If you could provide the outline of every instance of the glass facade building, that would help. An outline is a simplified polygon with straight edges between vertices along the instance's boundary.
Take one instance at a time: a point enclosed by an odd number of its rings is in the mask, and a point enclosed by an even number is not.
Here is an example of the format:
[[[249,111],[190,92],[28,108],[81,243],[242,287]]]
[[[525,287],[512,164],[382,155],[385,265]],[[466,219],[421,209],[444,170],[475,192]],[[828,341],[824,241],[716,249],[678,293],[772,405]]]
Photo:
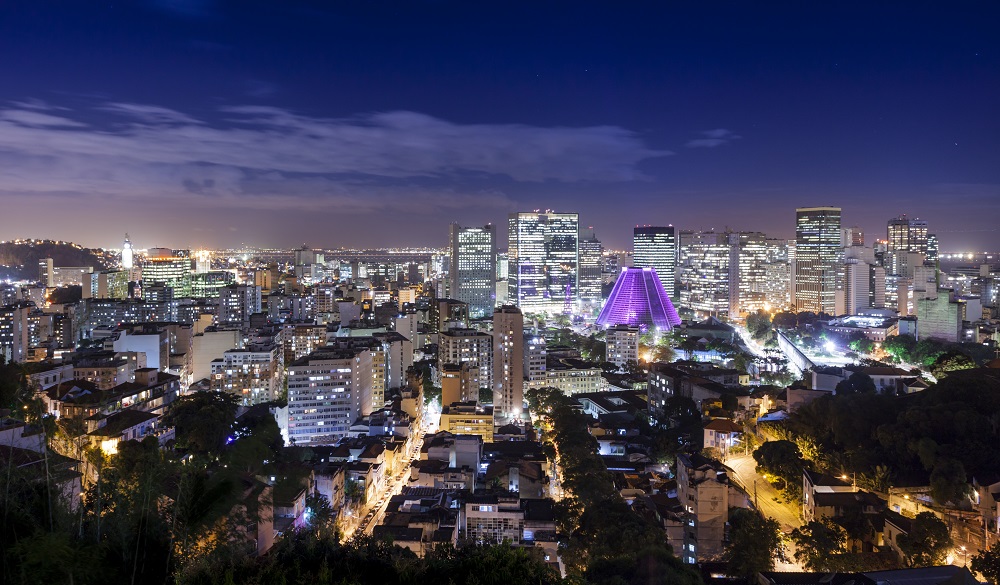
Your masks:
[[[796,209],[796,243],[795,248],[794,295],[796,312],[806,311],[833,315],[837,314],[837,290],[842,286],[843,264],[843,252],[841,226],[841,208],[833,207],[810,207]]]
[[[665,289],[672,298],[676,299],[677,243],[675,228],[671,226],[660,227],[654,226],[637,226],[633,232],[633,266],[640,268],[649,267],[655,269]]]
[[[548,211],[515,213],[509,216],[509,299],[524,311],[562,312],[570,309],[579,297],[578,271],[579,267],[579,221],[577,213],[554,213]]]
[[[488,317],[493,314],[496,298],[497,265],[496,236],[495,227],[489,224],[483,227],[463,227],[457,224],[451,224],[450,296],[467,304],[470,317],[474,319]]]

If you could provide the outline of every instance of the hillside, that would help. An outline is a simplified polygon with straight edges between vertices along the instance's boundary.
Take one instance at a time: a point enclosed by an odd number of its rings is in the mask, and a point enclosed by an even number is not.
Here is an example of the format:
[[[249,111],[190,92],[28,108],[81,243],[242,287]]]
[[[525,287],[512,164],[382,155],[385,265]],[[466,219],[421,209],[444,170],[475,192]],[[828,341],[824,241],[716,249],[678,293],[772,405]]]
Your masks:
[[[38,260],[49,257],[53,258],[55,266],[91,266],[98,270],[106,268],[111,255],[100,249],[88,249],[72,243],[50,240],[17,240],[13,241],[0,242],[0,279],[21,280],[34,280],[38,278]]]

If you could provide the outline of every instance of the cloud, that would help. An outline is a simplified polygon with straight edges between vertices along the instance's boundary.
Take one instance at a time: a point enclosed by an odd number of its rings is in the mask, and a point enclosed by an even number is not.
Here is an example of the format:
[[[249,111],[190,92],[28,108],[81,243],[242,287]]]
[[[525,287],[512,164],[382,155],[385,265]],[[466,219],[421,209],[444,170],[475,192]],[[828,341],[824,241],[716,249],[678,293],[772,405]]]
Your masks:
[[[120,103],[109,103],[104,105],[100,109],[123,115],[150,124],[201,124],[198,120],[172,109],[142,104]]]
[[[702,137],[688,141],[685,146],[689,148],[712,148],[724,145],[736,140],[743,138],[727,129],[720,128],[708,130],[697,133]]]
[[[3,122],[12,123],[22,127],[46,128],[51,127],[82,127],[84,124],[65,118],[42,113],[32,110],[5,110],[0,112],[0,118]]]
[[[428,204],[445,208],[467,206],[510,207],[510,199],[485,190],[485,185],[552,181],[565,183],[638,181],[648,179],[637,167],[642,161],[672,153],[647,147],[637,134],[617,126],[543,127],[515,124],[457,124],[416,112],[398,111],[359,115],[351,118],[323,118],[304,116],[281,108],[258,106],[227,107],[215,121],[200,120],[179,111],[154,105],[111,102],[96,107],[122,116],[122,120],[94,122],[79,110],[60,117],[24,109],[0,109],[0,196],[32,195],[107,197],[126,200],[164,198],[245,205],[269,209],[308,209],[333,203],[347,209],[400,208],[429,211]]]

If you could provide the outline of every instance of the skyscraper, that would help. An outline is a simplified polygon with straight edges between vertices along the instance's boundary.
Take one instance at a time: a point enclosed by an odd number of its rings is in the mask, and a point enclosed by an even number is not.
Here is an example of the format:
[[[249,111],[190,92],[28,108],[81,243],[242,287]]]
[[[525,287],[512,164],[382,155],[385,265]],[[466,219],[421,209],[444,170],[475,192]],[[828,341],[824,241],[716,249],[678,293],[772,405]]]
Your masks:
[[[676,300],[677,245],[675,228],[671,226],[662,227],[648,226],[636,226],[633,232],[633,266],[640,268],[648,267],[654,268],[662,284],[670,297]]]
[[[682,231],[680,234],[679,259],[677,271],[677,284],[680,305],[700,313],[721,317],[729,316],[730,308],[730,269],[731,251],[729,241],[730,233],[705,232],[701,231]]]
[[[890,219],[887,223],[887,231],[888,249],[891,253],[895,251],[920,253],[926,256],[928,252],[928,221],[917,218],[910,219],[904,214],[896,218]]]
[[[581,229],[581,235],[579,243],[579,292],[580,300],[585,303],[600,303],[602,290],[603,248],[602,243],[596,238],[593,228]]]
[[[795,310],[799,312],[808,311],[816,313],[822,312],[833,315],[837,313],[837,288],[842,284],[843,264],[843,254],[841,226],[841,208],[833,207],[810,207],[796,209],[796,240],[795,253],[794,296]]]
[[[524,373],[524,324],[522,312],[515,306],[504,306],[497,309],[493,316],[493,356],[494,412],[496,417],[509,419],[520,418],[523,401]]]
[[[524,311],[562,312],[579,298],[578,274],[579,258],[579,221],[577,213],[555,213],[548,211],[514,213],[509,216],[509,299]]]
[[[467,304],[470,318],[481,318],[491,316],[495,305],[496,285],[497,278],[496,271],[496,229],[491,223],[483,227],[462,227],[456,223],[450,226],[451,240],[450,287],[451,297]]]
[[[142,274],[143,286],[159,283],[172,287],[175,298],[181,298],[190,297],[192,292],[192,259],[183,253],[176,253],[172,250],[163,248],[154,248],[149,250],[149,254],[142,266]]]

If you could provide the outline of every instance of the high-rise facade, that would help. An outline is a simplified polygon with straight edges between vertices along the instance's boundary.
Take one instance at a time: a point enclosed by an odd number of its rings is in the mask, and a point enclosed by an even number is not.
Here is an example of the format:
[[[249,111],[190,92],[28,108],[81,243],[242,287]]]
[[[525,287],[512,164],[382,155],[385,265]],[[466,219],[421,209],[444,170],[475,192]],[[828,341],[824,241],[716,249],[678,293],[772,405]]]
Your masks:
[[[729,234],[730,254],[729,270],[730,274],[729,290],[730,294],[730,303],[729,312],[731,316],[743,315],[766,309],[771,306],[767,296],[768,282],[767,266],[769,253],[768,238],[763,232],[736,232]]]
[[[336,444],[338,440],[346,436],[352,423],[360,417],[372,413],[373,362],[371,350],[363,347],[323,348],[292,363],[288,369],[289,439],[297,445],[322,444]]]
[[[639,268],[649,267],[655,269],[656,273],[668,294],[671,298],[676,299],[677,247],[676,232],[674,226],[636,226],[633,232],[633,266]]]
[[[679,305],[700,313],[722,317],[728,316],[730,309],[730,268],[731,252],[729,240],[731,233],[706,232],[700,231],[680,231],[678,274]]]
[[[494,413],[496,418],[509,420],[520,418],[523,404],[524,372],[524,322],[522,312],[515,306],[502,306],[493,315],[493,355]]]
[[[251,315],[262,312],[262,296],[261,287],[253,285],[241,284],[232,284],[219,289],[219,302],[217,320],[219,324],[235,325],[244,327],[249,326]]]
[[[912,252],[927,255],[928,249],[928,221],[917,218],[908,218],[905,214],[896,218],[890,219],[887,224],[887,238],[889,251]]]
[[[841,208],[833,207],[809,207],[796,209],[796,233],[794,287],[795,311],[802,312],[826,313],[833,315],[837,313],[837,301],[838,287],[842,286],[843,262],[843,253],[841,223]]]
[[[488,224],[483,227],[463,227],[457,224],[452,224],[450,230],[451,242],[450,283],[451,297],[468,304],[470,318],[490,317],[495,305],[497,275],[496,271],[497,259],[495,226]]]
[[[142,266],[142,278],[144,286],[156,283],[160,283],[171,287],[174,292],[174,297],[179,298],[192,297],[192,258],[174,252],[168,249],[151,249],[149,254]]]
[[[508,288],[510,300],[524,311],[561,312],[571,307],[579,297],[578,269],[579,265],[579,221],[577,213],[556,213],[548,211],[514,213],[509,216],[509,279]]]
[[[600,303],[602,296],[603,247],[601,241],[596,238],[593,228],[582,229],[579,244],[579,297],[582,302],[594,304]]]

